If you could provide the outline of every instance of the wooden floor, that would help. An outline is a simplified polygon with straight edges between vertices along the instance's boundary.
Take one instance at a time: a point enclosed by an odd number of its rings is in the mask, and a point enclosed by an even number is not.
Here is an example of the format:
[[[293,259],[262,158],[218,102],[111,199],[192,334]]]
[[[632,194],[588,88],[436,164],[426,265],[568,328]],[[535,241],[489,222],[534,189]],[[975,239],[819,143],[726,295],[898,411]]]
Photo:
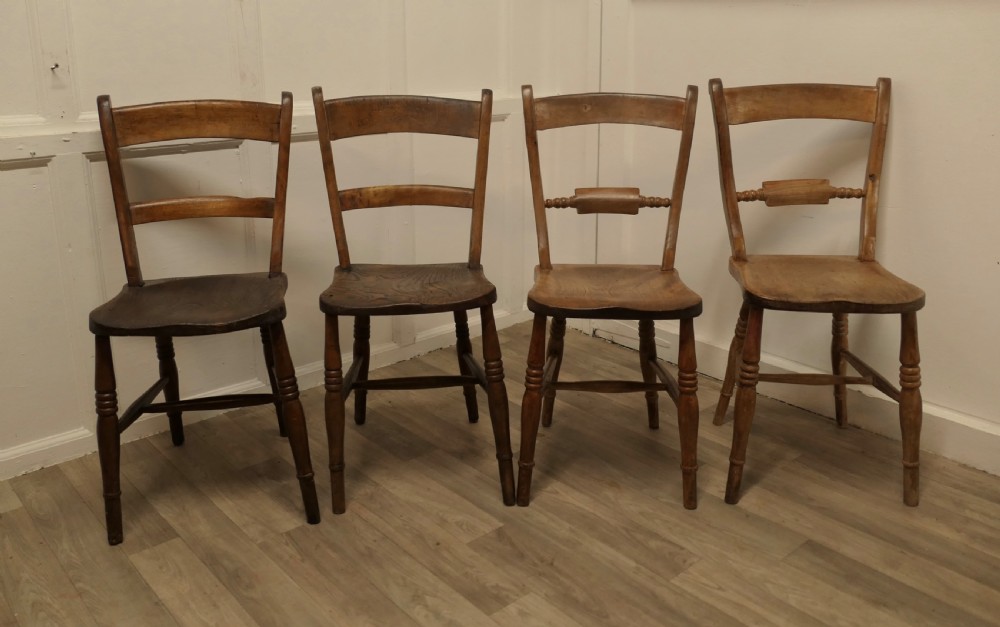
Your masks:
[[[347,434],[347,514],[331,515],[321,388],[303,393],[324,517],[318,526],[305,525],[288,447],[277,435],[273,413],[263,408],[237,411],[189,426],[187,444],[175,449],[165,433],[123,447],[124,544],[109,548],[105,542],[98,461],[95,454],[0,483],[0,624],[5,625],[515,625],[961,625],[1000,624],[1000,479],[926,453],[923,458],[922,503],[916,510],[902,506],[899,443],[855,429],[837,430],[833,422],[765,398],[759,399],[741,503],[734,507],[722,503],[731,425],[711,425],[718,383],[702,378],[699,509],[683,510],[675,413],[668,400],[661,401],[661,430],[647,429],[643,395],[559,394],[553,428],[540,430],[531,507],[507,509],[501,502],[485,398],[480,392],[481,422],[469,425],[460,389],[370,393],[367,425],[356,427],[350,419]],[[563,379],[638,376],[637,353],[571,331],[567,335]],[[520,325],[502,333],[516,451],[528,326]],[[439,351],[377,372],[402,376],[429,369],[457,370],[453,351]]]

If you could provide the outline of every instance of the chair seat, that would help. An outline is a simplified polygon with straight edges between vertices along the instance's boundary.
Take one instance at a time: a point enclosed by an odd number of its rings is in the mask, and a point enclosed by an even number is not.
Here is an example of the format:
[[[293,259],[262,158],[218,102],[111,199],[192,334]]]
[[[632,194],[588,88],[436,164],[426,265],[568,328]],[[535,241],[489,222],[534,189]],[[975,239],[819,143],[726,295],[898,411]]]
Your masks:
[[[378,264],[353,264],[347,269],[336,267],[331,285],[320,297],[320,308],[324,313],[334,315],[399,315],[442,312],[478,308],[496,303],[496,287],[487,280],[481,267],[471,267],[466,263],[447,264],[384,265]]]
[[[558,317],[582,317],[606,319],[678,319],[698,316],[702,310],[702,299],[682,282],[676,270],[663,271],[656,265],[626,265],[554,264],[551,269],[545,270],[535,267],[535,282],[527,297],[528,309],[535,313]]]
[[[267,325],[283,320],[286,314],[284,297],[287,287],[287,277],[283,274],[254,273],[173,278],[148,281],[142,286],[124,286],[119,294],[90,313],[90,330],[95,334],[113,336],[192,336],[222,333]]]
[[[923,307],[925,300],[924,291],[892,274],[875,261],[862,261],[853,256],[753,255],[744,261],[730,260],[730,271],[742,287],[746,298],[752,305],[770,309],[838,313],[899,313],[916,311]]]

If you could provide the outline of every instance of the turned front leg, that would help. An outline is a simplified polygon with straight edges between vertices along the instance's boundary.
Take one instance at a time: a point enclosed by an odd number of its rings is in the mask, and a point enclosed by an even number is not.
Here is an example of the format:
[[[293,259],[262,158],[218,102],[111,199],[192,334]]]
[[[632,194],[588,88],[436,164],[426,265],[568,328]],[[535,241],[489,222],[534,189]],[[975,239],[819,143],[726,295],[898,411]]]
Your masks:
[[[325,322],[324,368],[325,406],[325,417],[328,445],[332,500],[332,510],[334,514],[343,514],[346,510],[344,470],[345,400],[343,390],[343,381],[342,362],[339,337],[338,316],[326,315]]]
[[[502,498],[505,505],[513,505],[515,500],[515,488],[511,445],[510,440],[508,399],[504,381],[503,365],[497,329],[491,305],[480,309],[483,329],[483,346],[484,368],[487,381],[486,389],[490,416],[493,429],[501,486]]]
[[[678,402],[678,420],[680,436],[683,504],[686,509],[695,509],[697,505],[697,445],[699,421],[699,405],[697,395],[698,382],[696,352],[693,319],[689,318],[680,320],[680,331],[678,365],[679,369],[678,376],[679,397]]]
[[[120,544],[123,540],[120,480],[120,438],[118,428],[118,407],[115,376],[110,341],[108,336],[95,336],[95,405],[97,416],[97,432],[99,456],[102,478],[108,544],[113,545]]]
[[[521,445],[518,464],[519,468],[517,487],[517,505],[526,507],[530,501],[531,480],[534,463],[534,452],[540,418],[541,400],[541,390],[543,375],[546,316],[539,314],[535,314],[529,348],[525,378],[525,390],[522,402],[521,429]]]
[[[922,419],[922,399],[920,391],[921,381],[916,312],[902,313],[902,320],[900,358],[900,386],[901,390],[899,412],[903,450],[903,493],[904,503],[909,506],[917,506],[919,502],[919,448]]]
[[[743,348],[735,406],[733,436],[725,498],[726,503],[734,504],[738,503],[749,435],[756,404],[756,388],[758,380],[763,310],[758,308],[750,308],[748,315],[747,332]]]

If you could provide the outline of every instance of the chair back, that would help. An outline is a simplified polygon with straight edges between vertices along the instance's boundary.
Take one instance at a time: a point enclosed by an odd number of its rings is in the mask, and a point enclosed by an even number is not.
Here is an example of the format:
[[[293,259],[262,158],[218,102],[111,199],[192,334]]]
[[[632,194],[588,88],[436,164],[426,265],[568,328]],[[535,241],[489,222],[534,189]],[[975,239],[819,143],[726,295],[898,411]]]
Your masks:
[[[108,95],[98,97],[97,102],[100,125],[108,166],[128,284],[135,286],[143,284],[134,226],[147,223],[192,218],[217,217],[264,218],[273,220],[269,270],[272,275],[281,272],[282,262],[285,208],[292,115],[292,94],[283,91],[281,105],[257,102],[218,100],[175,101],[114,108]],[[122,149],[143,144],[168,141],[211,138],[218,139],[249,140],[277,143],[278,149],[274,195],[266,197],[244,197],[223,195],[179,197],[140,202],[130,202],[124,174]]]
[[[736,260],[746,259],[746,246],[739,209],[739,202],[762,201],[768,206],[827,204],[831,198],[860,198],[862,207],[859,249],[860,260],[874,260],[878,198],[889,113],[890,79],[880,77],[874,87],[828,84],[783,84],[724,88],[720,79],[712,79],[709,85],[714,117],[718,150],[720,181],[732,255]],[[789,119],[819,119],[855,121],[871,126],[865,178],[862,186],[857,188],[831,186],[829,179],[807,179],[764,181],[758,189],[737,191],[734,176],[730,126]]]
[[[637,214],[640,207],[669,207],[669,212],[661,269],[673,270],[680,216],[690,155],[697,104],[697,88],[689,85],[685,98],[667,96],[617,93],[587,93],[534,98],[532,86],[527,85],[522,88],[526,140],[540,267],[546,269],[552,268],[546,214],[546,208],[575,208],[579,214],[603,213],[624,214]],[[567,127],[609,123],[648,126],[680,131],[681,136],[670,198],[643,195],[638,188],[610,187],[577,188],[572,197],[546,198],[543,189],[538,143],[538,132]]]
[[[358,209],[414,205],[464,208],[472,211],[468,259],[469,266],[479,266],[481,262],[482,238],[492,106],[492,91],[483,89],[480,101],[418,96],[364,96],[324,100],[322,88],[314,87],[312,91],[324,172],[340,267],[349,268],[351,262],[342,212]],[[336,140],[368,135],[389,133],[410,133],[453,136],[472,139],[477,141],[475,172],[472,187],[463,187],[423,184],[385,185],[340,189],[337,182],[332,144]]]

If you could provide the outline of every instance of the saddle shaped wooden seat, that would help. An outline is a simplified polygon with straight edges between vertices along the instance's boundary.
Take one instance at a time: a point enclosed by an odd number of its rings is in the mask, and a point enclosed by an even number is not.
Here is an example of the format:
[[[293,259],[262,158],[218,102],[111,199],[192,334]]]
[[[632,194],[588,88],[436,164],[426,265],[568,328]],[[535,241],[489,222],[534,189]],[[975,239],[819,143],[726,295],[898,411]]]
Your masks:
[[[98,97],[98,111],[128,282],[116,296],[90,313],[90,329],[96,338],[95,378],[98,442],[104,489],[108,540],[111,545],[123,541],[120,480],[120,434],[144,413],[167,413],[174,445],[184,444],[182,412],[225,409],[273,403],[278,414],[279,432],[289,438],[308,522],[317,523],[320,519],[304,418],[293,367],[284,332],[286,276],[281,272],[285,201],[291,129],[292,97],[284,92],[281,105],[240,101],[181,101],[112,108],[109,96]],[[122,148],[164,141],[215,138],[276,143],[278,155],[273,197],[196,196],[143,202],[130,202],[125,179]],[[267,218],[272,220],[270,268],[266,273],[213,275],[144,280],[141,270],[134,227],[142,224],[203,217]],[[260,329],[271,394],[231,394],[182,400],[179,396],[179,382],[172,337],[213,335],[254,328]],[[114,336],[155,337],[160,378],[119,416],[117,390],[110,340]],[[153,402],[162,391],[165,402]]]
[[[848,425],[846,389],[847,384],[869,384],[898,402],[903,445],[903,500],[913,507],[919,502],[919,442],[922,414],[916,312],[924,306],[925,292],[891,273],[875,260],[876,219],[889,112],[890,80],[881,77],[873,87],[819,84],[789,84],[724,88],[719,78],[710,82],[718,150],[720,180],[731,248],[730,272],[742,288],[743,300],[714,422],[723,423],[738,373],[739,386],[736,393],[733,440],[725,500],[731,504],[738,501],[758,381],[815,385],[833,384],[837,425]],[[766,181],[757,189],[736,191],[730,126],[769,122],[777,120],[841,120],[861,123],[869,138],[864,182],[861,188],[833,187],[827,179],[802,179]],[[763,201],[769,207],[828,204],[833,199],[861,199],[861,221],[859,249],[857,256],[748,254],[738,203]],[[831,351],[832,374],[761,374],[759,368],[763,314],[765,309],[825,313],[833,315]],[[848,314],[899,314],[901,318],[900,375],[898,388],[848,349]],[[859,376],[847,376],[847,364],[857,371]]]
[[[608,393],[637,392],[645,393],[649,428],[658,428],[658,393],[665,390],[677,406],[680,433],[683,503],[688,510],[696,507],[697,434],[698,422],[697,379],[693,319],[702,313],[702,298],[683,283],[673,264],[697,104],[697,89],[690,85],[685,98],[617,93],[572,94],[535,99],[531,85],[522,89],[527,150],[539,256],[534,283],[527,296],[527,308],[535,314],[530,342],[523,400],[517,502],[521,507],[529,504],[535,444],[540,423],[550,427],[556,390],[591,391]],[[602,123],[643,125],[681,132],[671,198],[643,196],[637,188],[577,188],[572,197],[546,198],[543,189],[538,142],[539,131]],[[660,265],[555,264],[551,263],[546,208],[574,208],[581,214],[603,213],[633,215],[642,207],[669,208],[666,237]],[[638,320],[642,381],[559,381],[567,318]],[[680,320],[680,334],[678,358],[679,372],[676,378],[658,362],[654,338],[654,320]],[[547,350],[545,344],[546,320],[552,318]]]
[[[313,98],[329,202],[339,260],[330,287],[320,295],[320,309],[325,315],[325,407],[330,460],[333,513],[346,511],[344,468],[345,400],[354,391],[356,425],[366,422],[366,395],[369,390],[463,387],[469,422],[478,422],[476,385],[486,391],[496,450],[503,503],[514,505],[514,482],[507,401],[500,347],[492,307],[497,299],[495,286],[486,279],[481,263],[482,238],[493,92],[484,89],[480,101],[413,96],[369,96],[324,100],[321,87],[313,87]],[[336,175],[333,144],[338,140],[387,133],[413,133],[467,138],[477,142],[473,187],[459,187],[425,184],[387,185],[340,189]],[[352,262],[342,213],[349,210],[413,205],[447,207],[472,210],[468,257],[465,263],[423,264],[357,264]],[[442,375],[369,379],[371,316],[426,314],[452,311],[456,330],[459,375]],[[343,374],[338,319],[345,315],[354,317],[353,361],[347,373]],[[483,364],[473,358],[467,311],[479,309],[483,335]]]

